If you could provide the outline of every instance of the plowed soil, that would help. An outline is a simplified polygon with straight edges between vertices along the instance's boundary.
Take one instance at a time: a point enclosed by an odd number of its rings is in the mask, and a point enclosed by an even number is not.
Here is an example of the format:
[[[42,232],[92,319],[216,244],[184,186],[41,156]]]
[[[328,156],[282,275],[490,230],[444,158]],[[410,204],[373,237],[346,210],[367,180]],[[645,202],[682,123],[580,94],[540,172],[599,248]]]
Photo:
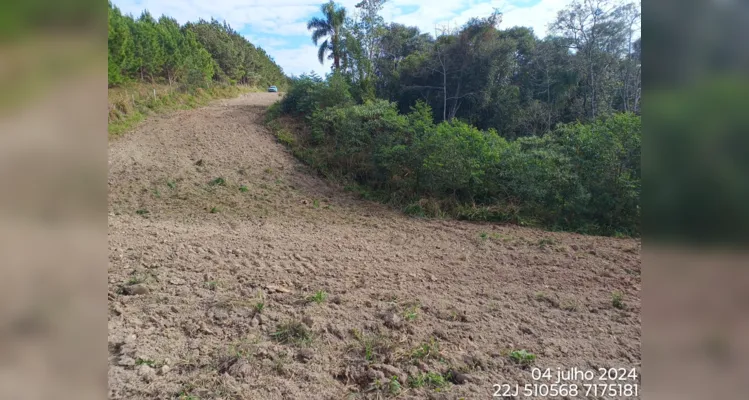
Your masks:
[[[641,270],[640,241],[550,232],[528,228],[445,220],[418,220],[381,205],[363,201],[315,176],[280,145],[262,123],[265,108],[280,98],[277,94],[254,93],[201,108],[152,118],[109,145],[109,395],[111,399],[318,399],[383,398],[492,399],[498,384],[554,383],[533,380],[532,369],[596,370],[595,382],[599,368],[635,368],[639,375],[641,359]],[[536,356],[524,364],[511,356],[520,349]],[[567,396],[571,398],[605,398],[590,392]],[[635,380],[608,383],[639,383],[639,376]],[[611,398],[635,398],[640,396],[607,396]],[[551,398],[520,395],[515,398]]]

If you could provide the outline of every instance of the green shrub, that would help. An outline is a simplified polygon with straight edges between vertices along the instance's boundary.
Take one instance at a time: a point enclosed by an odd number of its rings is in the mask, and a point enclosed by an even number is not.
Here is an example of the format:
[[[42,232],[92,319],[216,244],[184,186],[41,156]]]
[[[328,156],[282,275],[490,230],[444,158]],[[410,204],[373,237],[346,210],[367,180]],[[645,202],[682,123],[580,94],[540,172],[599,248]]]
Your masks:
[[[596,234],[615,234],[640,235],[640,136],[641,118],[631,114],[620,114],[599,119],[591,123],[562,125],[541,138],[533,136],[508,141],[493,130],[482,131],[467,123],[456,120],[434,124],[431,110],[425,103],[417,103],[407,115],[398,114],[396,105],[384,100],[367,101],[363,104],[354,104],[344,77],[333,74],[325,81],[314,75],[298,78],[280,105],[280,113],[305,116],[309,129],[294,149],[294,154],[326,176],[342,177],[364,197],[388,202],[415,216],[438,217],[448,214],[467,220],[502,221]]]
[[[269,107],[266,112],[265,119],[266,123],[273,121],[279,118],[282,112],[282,109],[281,102],[276,102]]]

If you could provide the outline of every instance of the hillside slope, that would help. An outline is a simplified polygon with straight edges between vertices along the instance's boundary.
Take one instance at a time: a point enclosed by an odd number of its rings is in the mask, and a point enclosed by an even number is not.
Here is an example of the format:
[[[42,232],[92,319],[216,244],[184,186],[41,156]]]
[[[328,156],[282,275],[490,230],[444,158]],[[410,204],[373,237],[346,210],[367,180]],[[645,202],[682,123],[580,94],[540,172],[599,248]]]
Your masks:
[[[639,368],[641,359],[640,272],[640,241],[547,232],[519,227],[417,219],[354,198],[313,175],[284,149],[262,124],[264,110],[279,98],[276,94],[252,93],[201,108],[149,119],[133,131],[109,143],[109,386],[111,399],[165,398],[202,399],[341,399],[360,391],[363,398],[490,398],[499,383],[533,383],[530,369],[513,361],[511,351],[524,349],[536,355],[536,367],[595,369],[602,367]],[[613,293],[621,294],[621,303],[614,304]]]

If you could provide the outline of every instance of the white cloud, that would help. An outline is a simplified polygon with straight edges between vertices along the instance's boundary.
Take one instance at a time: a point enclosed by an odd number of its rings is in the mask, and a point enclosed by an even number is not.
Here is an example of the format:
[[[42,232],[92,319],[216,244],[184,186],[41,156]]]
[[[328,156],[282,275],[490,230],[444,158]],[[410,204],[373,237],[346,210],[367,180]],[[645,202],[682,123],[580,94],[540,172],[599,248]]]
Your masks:
[[[542,0],[538,3],[529,7],[520,7],[521,1],[492,0],[483,2],[472,2],[468,8],[462,9],[459,13],[449,14],[440,18],[425,18],[429,22],[421,22],[421,25],[431,24],[430,28],[426,30],[417,24],[418,18],[413,18],[411,14],[399,18],[421,27],[422,31],[433,33],[435,24],[444,26],[449,24],[450,29],[459,28],[473,18],[484,18],[490,16],[495,8],[503,13],[502,21],[499,26],[503,29],[519,26],[532,28],[537,36],[543,38],[548,32],[547,26],[556,19],[557,13],[569,4],[571,0]]]
[[[507,10],[504,14],[501,26],[508,28],[516,26],[532,27],[536,36],[543,38],[548,34],[548,25],[556,19],[558,12],[566,7],[571,2],[568,0],[544,0],[533,6],[524,8],[512,7]]]
[[[289,40],[281,38],[273,37],[249,35],[243,35],[246,39],[256,46],[261,47],[264,49],[271,48],[278,48],[287,47],[291,44]]]
[[[281,65],[284,71],[288,75],[299,75],[313,71],[322,77],[326,74],[330,72],[331,61],[325,59],[325,64],[321,65],[317,57],[318,48],[310,43],[293,49],[280,49],[269,52],[278,64]]]

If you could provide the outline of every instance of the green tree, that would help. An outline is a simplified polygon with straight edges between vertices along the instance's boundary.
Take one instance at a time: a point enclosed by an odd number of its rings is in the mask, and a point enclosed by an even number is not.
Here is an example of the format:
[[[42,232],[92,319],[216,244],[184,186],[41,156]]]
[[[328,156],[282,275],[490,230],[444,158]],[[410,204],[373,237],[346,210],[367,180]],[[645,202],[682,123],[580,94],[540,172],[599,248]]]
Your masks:
[[[165,60],[165,52],[161,42],[159,32],[156,26],[156,22],[148,11],[144,11],[137,21],[133,21],[130,25],[135,44],[134,59],[135,59],[134,66],[136,71],[143,81],[147,76],[152,83],[161,71]]]
[[[362,0],[354,6],[361,11],[361,18],[360,23],[363,34],[361,40],[363,49],[366,49],[366,55],[369,60],[373,61],[379,50],[379,40],[382,34],[384,24],[384,20],[379,14],[387,0]]]
[[[346,18],[346,11],[344,7],[337,8],[334,2],[332,0],[322,5],[321,10],[324,18],[315,17],[310,20],[307,25],[307,29],[312,31],[312,41],[317,46],[320,39],[327,37],[319,46],[318,55],[318,59],[322,65],[326,54],[330,52],[330,56],[333,60],[333,67],[337,70],[341,65],[340,61],[344,53],[343,28]]]
[[[187,49],[185,37],[180,30],[179,24],[172,18],[162,16],[158,22],[158,26],[160,41],[165,53],[165,58],[163,68],[167,79],[170,85],[181,79],[186,70],[185,60],[189,50]]]
[[[110,86],[121,84],[127,79],[127,72],[131,67],[133,63],[134,53],[134,48],[133,39],[126,18],[121,14],[120,10],[109,2],[108,19],[108,81]]]

